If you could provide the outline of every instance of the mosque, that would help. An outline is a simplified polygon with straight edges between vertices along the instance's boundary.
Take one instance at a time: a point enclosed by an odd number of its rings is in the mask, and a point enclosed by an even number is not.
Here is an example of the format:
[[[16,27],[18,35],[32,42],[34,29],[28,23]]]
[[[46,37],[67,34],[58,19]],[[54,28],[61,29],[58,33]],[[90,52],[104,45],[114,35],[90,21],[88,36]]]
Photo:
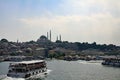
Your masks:
[[[40,36],[40,38],[36,41],[39,43],[47,43],[52,42],[52,37],[51,39],[52,34],[51,33],[51,29],[48,33],[47,31],[47,37],[44,35]],[[56,41],[61,41],[61,35],[59,35],[59,40],[57,35]]]

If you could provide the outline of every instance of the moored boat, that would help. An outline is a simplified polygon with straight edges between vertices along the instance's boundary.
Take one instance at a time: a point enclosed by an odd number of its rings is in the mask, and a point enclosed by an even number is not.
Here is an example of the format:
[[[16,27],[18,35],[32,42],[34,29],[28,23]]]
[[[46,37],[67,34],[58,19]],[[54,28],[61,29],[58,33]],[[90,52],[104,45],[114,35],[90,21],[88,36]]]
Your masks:
[[[104,61],[102,63],[102,65],[107,65],[116,67],[120,67],[120,58],[108,58],[104,59]]]
[[[9,70],[7,76],[9,77],[22,78],[26,78],[35,77],[36,75],[40,75],[38,76],[42,75],[46,75],[47,73],[47,69],[46,64],[44,60],[34,60],[30,61],[26,61],[18,62],[10,63],[9,68]]]

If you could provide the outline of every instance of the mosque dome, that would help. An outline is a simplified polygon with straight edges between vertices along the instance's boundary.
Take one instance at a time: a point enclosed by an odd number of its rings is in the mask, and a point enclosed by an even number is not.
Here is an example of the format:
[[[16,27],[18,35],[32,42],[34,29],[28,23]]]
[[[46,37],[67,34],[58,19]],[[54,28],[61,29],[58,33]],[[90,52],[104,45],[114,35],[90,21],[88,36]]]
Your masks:
[[[48,40],[46,36],[43,35],[41,36],[40,37],[37,41],[38,42],[47,42]]]
[[[48,38],[46,36],[42,35],[41,37],[40,35],[40,40],[46,40]]]

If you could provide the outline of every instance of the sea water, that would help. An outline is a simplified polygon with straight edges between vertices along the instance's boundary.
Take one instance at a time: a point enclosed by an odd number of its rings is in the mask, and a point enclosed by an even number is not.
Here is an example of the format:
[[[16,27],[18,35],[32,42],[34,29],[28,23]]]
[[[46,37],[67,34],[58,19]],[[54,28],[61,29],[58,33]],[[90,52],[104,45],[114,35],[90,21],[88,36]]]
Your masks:
[[[82,60],[76,61],[72,61],[56,60],[49,60],[51,61],[47,61],[47,67],[49,72],[48,72],[49,74],[43,78],[37,79],[38,80],[120,80],[120,68],[115,67],[105,66],[101,65],[101,60],[100,62],[98,61],[92,61],[94,62],[86,61],[80,61]],[[26,80],[23,78],[13,78],[5,76],[3,75],[6,75],[8,71],[9,62],[1,62],[0,65],[0,76],[1,76],[5,79],[0,79],[1,80]]]

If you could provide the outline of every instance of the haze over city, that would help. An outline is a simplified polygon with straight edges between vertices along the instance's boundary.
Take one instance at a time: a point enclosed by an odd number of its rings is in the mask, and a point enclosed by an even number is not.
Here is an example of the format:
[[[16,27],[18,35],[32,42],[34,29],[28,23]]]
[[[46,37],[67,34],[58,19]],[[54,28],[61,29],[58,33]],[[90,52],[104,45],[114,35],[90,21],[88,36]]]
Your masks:
[[[62,38],[62,40],[73,42],[91,42],[89,43],[96,42],[102,44],[111,44],[120,45],[120,18],[120,0],[0,0],[0,39],[5,38],[11,41],[17,41],[17,39],[22,42],[23,41],[37,40],[41,35],[47,35],[48,30],[51,30],[52,34],[52,41],[55,41],[57,36],[61,34]]]

